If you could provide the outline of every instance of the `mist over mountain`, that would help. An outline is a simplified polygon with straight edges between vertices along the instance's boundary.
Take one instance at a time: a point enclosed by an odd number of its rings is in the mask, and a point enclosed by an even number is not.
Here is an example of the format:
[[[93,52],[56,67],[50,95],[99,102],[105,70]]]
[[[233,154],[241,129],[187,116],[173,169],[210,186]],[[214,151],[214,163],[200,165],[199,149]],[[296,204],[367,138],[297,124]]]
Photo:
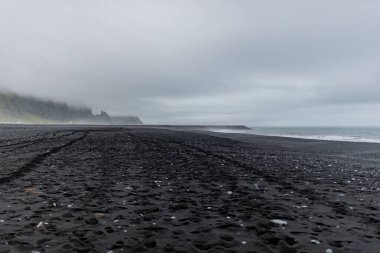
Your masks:
[[[133,116],[122,116],[112,117],[103,111],[99,114],[93,114],[91,108],[71,106],[65,103],[62,103],[38,99],[38,98],[22,96],[11,93],[0,92],[0,123],[47,124],[111,124],[115,125],[142,124],[141,120],[137,117]]]

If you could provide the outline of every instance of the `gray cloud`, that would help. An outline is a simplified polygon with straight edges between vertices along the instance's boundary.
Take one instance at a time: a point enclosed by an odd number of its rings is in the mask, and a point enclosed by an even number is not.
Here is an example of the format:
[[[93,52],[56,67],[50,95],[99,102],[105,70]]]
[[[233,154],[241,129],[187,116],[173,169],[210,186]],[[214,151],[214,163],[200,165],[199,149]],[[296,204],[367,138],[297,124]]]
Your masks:
[[[379,1],[359,0],[316,1],[312,3],[299,0],[275,1],[229,1],[225,0],[163,1],[103,1],[99,0],[67,1],[41,1],[5,0],[0,2],[0,87],[20,93],[49,98],[93,107],[96,111],[103,109],[115,114],[137,114],[149,123],[243,123],[253,125],[325,125],[380,124],[380,118],[376,117],[380,104],[380,69],[380,51],[377,47],[380,43],[380,5]]]

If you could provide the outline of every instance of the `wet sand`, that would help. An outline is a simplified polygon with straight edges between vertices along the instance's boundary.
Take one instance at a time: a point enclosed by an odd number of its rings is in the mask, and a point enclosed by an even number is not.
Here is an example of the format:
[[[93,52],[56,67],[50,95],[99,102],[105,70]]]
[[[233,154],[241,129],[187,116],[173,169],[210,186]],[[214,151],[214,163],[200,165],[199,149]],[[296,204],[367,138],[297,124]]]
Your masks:
[[[2,126],[0,133],[0,252],[253,252],[275,252],[286,253],[299,252],[322,253],[329,249],[334,253],[380,252],[380,162],[380,144],[347,143],[255,136],[206,133],[143,128],[59,127],[28,127]]]

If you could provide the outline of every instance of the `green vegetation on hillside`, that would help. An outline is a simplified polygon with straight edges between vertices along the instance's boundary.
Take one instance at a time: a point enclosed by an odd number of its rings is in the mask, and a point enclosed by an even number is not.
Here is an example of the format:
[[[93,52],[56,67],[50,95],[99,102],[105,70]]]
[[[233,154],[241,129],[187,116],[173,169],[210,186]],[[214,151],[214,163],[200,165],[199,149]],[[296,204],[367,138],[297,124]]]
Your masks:
[[[20,96],[15,94],[5,93],[0,93],[0,122],[19,123],[66,123],[71,121],[84,120],[89,120],[93,116],[91,110],[86,108],[85,109],[70,107],[66,104],[40,100],[33,98]]]

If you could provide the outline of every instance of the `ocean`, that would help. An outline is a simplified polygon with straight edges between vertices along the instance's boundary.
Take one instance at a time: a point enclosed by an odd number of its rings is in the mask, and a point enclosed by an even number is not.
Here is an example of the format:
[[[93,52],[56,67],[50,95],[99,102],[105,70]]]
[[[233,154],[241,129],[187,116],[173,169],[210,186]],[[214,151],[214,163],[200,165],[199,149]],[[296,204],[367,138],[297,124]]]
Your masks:
[[[359,142],[380,143],[380,127],[258,127],[250,126],[254,130],[230,131],[217,131],[219,132],[240,133],[261,135],[272,136],[276,136],[298,138],[306,139],[327,140],[340,141]]]

